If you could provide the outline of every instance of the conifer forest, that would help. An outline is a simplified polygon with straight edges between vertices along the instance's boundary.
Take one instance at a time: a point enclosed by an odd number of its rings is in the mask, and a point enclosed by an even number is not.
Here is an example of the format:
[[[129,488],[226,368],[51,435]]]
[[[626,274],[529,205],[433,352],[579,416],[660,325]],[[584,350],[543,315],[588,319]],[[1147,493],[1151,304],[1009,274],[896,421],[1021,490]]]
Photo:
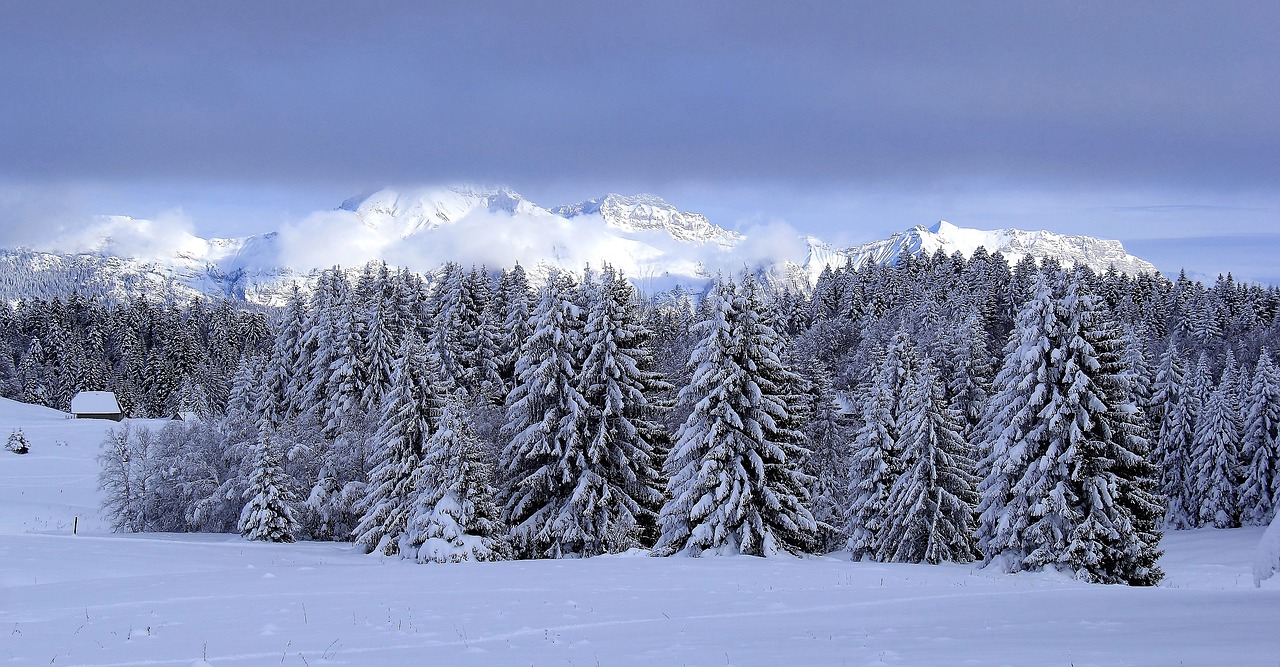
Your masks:
[[[1280,290],[1220,278],[1213,284],[1023,261],[1015,266],[981,249],[972,256],[901,256],[896,265],[828,268],[811,288],[797,289],[752,273],[719,276],[705,289],[643,294],[609,265],[577,274],[446,265],[426,276],[377,264],[318,272],[276,309],[252,308],[229,300],[168,303],[80,297],[26,300],[0,310],[0,396],[65,409],[78,390],[113,390],[128,417],[181,417],[159,431],[125,426],[111,433],[99,458],[105,507],[117,531],[228,532],[263,541],[353,540],[363,551],[427,562],[586,557],[644,549],[655,555],[849,553],[856,561],[984,563],[1011,572],[1052,568],[1091,582],[1153,585],[1162,579],[1159,544],[1164,530],[1268,524],[1280,498],[1280,371],[1273,351],[1280,348]]]

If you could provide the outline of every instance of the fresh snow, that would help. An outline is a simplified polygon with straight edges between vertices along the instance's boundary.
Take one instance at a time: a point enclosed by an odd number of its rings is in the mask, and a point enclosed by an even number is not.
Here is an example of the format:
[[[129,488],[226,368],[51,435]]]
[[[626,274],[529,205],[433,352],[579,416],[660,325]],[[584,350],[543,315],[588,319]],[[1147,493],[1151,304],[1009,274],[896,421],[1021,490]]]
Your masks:
[[[1007,575],[973,566],[852,563],[844,554],[808,559],[739,557],[649,558],[641,552],[587,559],[420,565],[396,558],[363,555],[348,543],[253,544],[236,535],[182,534],[112,535],[97,514],[96,455],[111,422],[71,419],[61,412],[0,399],[0,431],[21,427],[32,444],[30,455],[0,454],[0,660],[18,664],[133,665],[327,664],[588,665],[599,664],[776,665],[1274,665],[1280,657],[1280,582],[1269,580],[1254,588],[1251,567],[1262,528],[1168,532],[1161,564],[1169,575],[1155,588],[1091,585],[1052,573]],[[79,535],[71,535],[73,517],[79,517]],[[133,422],[157,428],[165,422]]]
[[[114,393],[107,391],[83,391],[76,394],[71,401],[71,410],[73,414],[117,414],[121,412],[119,404]]]
[[[1128,253],[1119,241],[1067,235],[1044,230],[1029,231],[1016,229],[983,230],[959,227],[943,220],[929,227],[918,226],[883,239],[844,249],[836,249],[813,238],[809,238],[809,256],[804,267],[813,282],[826,266],[837,268],[849,261],[856,269],[870,264],[893,265],[904,251],[914,256],[931,255],[941,251],[948,255],[958,252],[970,258],[979,247],[983,247],[990,253],[1000,252],[1012,266],[1028,255],[1036,260],[1055,259],[1065,266],[1084,265],[1101,274],[1113,266],[1122,273],[1133,275],[1143,273],[1158,274],[1155,266]]]
[[[1253,573],[1255,586],[1261,587],[1261,582],[1270,578],[1280,569],[1280,515],[1276,516],[1265,531],[1257,545],[1253,567]]]

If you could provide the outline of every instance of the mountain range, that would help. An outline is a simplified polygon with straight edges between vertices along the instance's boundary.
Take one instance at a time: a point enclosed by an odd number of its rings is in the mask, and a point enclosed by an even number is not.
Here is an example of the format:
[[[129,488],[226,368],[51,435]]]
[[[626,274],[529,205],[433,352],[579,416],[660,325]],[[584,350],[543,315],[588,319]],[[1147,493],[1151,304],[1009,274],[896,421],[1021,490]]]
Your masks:
[[[318,213],[274,232],[238,238],[201,238],[185,231],[159,234],[153,222],[120,216],[103,216],[93,234],[70,247],[0,250],[0,296],[11,300],[79,291],[83,294],[128,298],[141,294],[166,299],[208,295],[264,304],[278,303],[291,281],[304,281],[309,270],[337,264],[353,267],[373,258],[427,272],[447,260],[507,267],[519,261],[537,275],[553,268],[580,271],[584,266],[610,262],[648,291],[704,283],[718,271],[736,271],[748,264],[797,287],[813,282],[825,266],[894,264],[902,253],[960,252],[968,257],[981,245],[1015,263],[1025,256],[1089,266],[1101,272],[1111,266],[1125,273],[1156,272],[1155,266],[1126,252],[1120,242],[1044,231],[965,229],[942,221],[930,227],[919,226],[855,247],[839,248],[812,237],[761,238],[720,227],[703,215],[682,210],[655,195],[608,195],[574,204],[543,208],[507,188],[459,186],[405,191],[383,190],[349,199],[334,210]]]

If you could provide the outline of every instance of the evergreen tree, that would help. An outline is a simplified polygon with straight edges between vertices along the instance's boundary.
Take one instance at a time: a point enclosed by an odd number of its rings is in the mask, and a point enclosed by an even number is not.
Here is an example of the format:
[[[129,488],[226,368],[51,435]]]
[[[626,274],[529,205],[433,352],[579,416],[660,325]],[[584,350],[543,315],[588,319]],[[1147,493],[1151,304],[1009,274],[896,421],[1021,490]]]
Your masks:
[[[768,325],[758,285],[748,274],[737,289],[730,283],[720,283],[708,297],[710,317],[697,326],[703,337],[689,360],[695,368],[692,382],[681,394],[681,399],[695,406],[679,431],[666,465],[669,476],[668,497],[660,516],[662,533],[654,552],[663,556],[682,551],[695,556],[708,552],[768,556],[783,552],[798,553],[811,543],[817,526],[806,506],[808,479],[797,467],[807,451],[795,443],[803,436],[779,428],[790,420],[785,391],[798,380],[781,362],[776,352],[782,345],[776,332]]]
[[[40,405],[48,405],[50,401],[50,395],[49,382],[44,368],[45,358],[44,349],[38,338],[33,338],[30,342],[27,353],[23,356],[17,370],[22,385],[21,402]]]
[[[500,352],[502,338],[500,313],[492,303],[494,298],[487,273],[482,269],[478,270],[473,267],[466,280],[472,306],[474,323],[467,335],[462,340],[464,351],[465,385],[471,395],[501,406],[508,390],[501,375]]]
[[[1071,284],[1062,306],[1077,317],[1079,332],[1073,351],[1091,348],[1096,369],[1081,364],[1081,370],[1095,386],[1101,403],[1073,457],[1072,482],[1080,485],[1083,521],[1074,528],[1068,548],[1068,560],[1081,578],[1096,582],[1154,586],[1164,575],[1155,564],[1159,557],[1160,527],[1164,517],[1163,499],[1157,492],[1159,472],[1149,460],[1146,415],[1140,408],[1143,393],[1147,391],[1141,380],[1135,381],[1135,361],[1127,355],[1125,335],[1098,297],[1078,291],[1078,283]],[[1081,355],[1082,362],[1089,358],[1087,353]]]
[[[511,558],[511,552],[492,492],[493,475],[480,443],[464,418],[465,409],[461,403],[466,393],[460,392],[446,401],[439,417],[439,424],[427,441],[419,490],[414,500],[403,551],[421,562],[497,561]]]
[[[380,274],[374,285],[374,293],[366,312],[363,368],[367,379],[361,389],[359,405],[361,411],[371,413],[380,409],[383,397],[390,389],[393,383],[394,367],[398,357],[397,351],[401,346],[398,318],[392,296],[387,294],[386,277]]]
[[[819,360],[811,357],[805,362],[804,373],[809,390],[804,397],[807,416],[803,429],[811,453],[804,458],[803,471],[815,481],[811,491],[811,510],[818,527],[816,543],[820,552],[826,553],[845,547],[848,538],[851,455],[850,441],[852,433],[847,418],[839,409],[831,375]]]
[[[639,531],[646,522],[651,523],[662,502],[651,438],[660,427],[647,418],[650,408],[646,393],[653,381],[644,371],[648,354],[641,348],[648,335],[634,308],[635,294],[629,284],[608,265],[595,281],[585,284],[587,310],[582,349],[586,352],[579,379],[579,390],[588,407],[583,471],[570,503],[571,510],[581,514],[587,529],[582,555],[616,552],[639,546]]]
[[[465,272],[460,265],[450,262],[442,266],[439,282],[433,296],[434,313],[431,338],[427,342],[427,349],[433,365],[439,369],[441,387],[447,391],[457,387],[464,387],[471,391],[469,376],[473,373],[470,364],[476,361],[467,348],[467,341],[474,341],[481,314]]]
[[[498,371],[504,387],[509,388],[513,387],[516,379],[516,364],[521,352],[524,342],[529,336],[530,315],[531,309],[529,284],[524,270],[518,263],[512,270],[503,273],[495,302],[495,310],[499,311],[494,318],[501,326],[501,334],[498,340]]]
[[[362,516],[354,531],[355,542],[368,553],[377,550],[386,555],[395,555],[400,552],[401,538],[407,529],[411,506],[421,474],[421,465],[425,444],[431,433],[432,411],[435,406],[425,355],[415,334],[411,334],[400,347],[392,374],[392,387],[382,400],[380,425],[374,438],[375,460],[366,494],[354,509]]]
[[[1099,299],[1085,292],[1079,276],[1068,282],[1060,275],[1038,278],[1031,298],[1020,312],[1004,366],[994,382],[995,394],[983,429],[992,440],[986,457],[978,538],[988,560],[999,559],[1009,571],[1062,566],[1086,580],[1146,585],[1158,581],[1159,499],[1153,492],[1155,470],[1145,461],[1146,447],[1121,355],[1120,332],[1106,314]]]
[[[510,480],[504,511],[504,522],[511,526],[512,539],[518,554],[528,557],[556,557],[586,553],[597,538],[590,518],[574,504],[576,488],[587,480],[586,431],[589,407],[577,387],[580,374],[581,333],[580,310],[572,300],[573,283],[565,274],[554,274],[541,289],[539,303],[531,319],[532,332],[524,344],[517,365],[517,382],[507,400],[507,428],[511,438],[502,455]]]
[[[249,481],[242,497],[248,501],[241,512],[238,529],[242,535],[251,540],[274,542],[294,542],[298,525],[293,516],[292,504],[294,500],[289,481],[282,467],[280,455],[269,431],[263,428],[259,433],[251,465]]]
[[[1195,429],[1194,418],[1199,409],[1194,389],[1191,385],[1192,377],[1182,367],[1176,343],[1171,343],[1162,358],[1154,387],[1155,391],[1153,414],[1158,415],[1156,444],[1154,458],[1161,473],[1161,491],[1166,499],[1166,525],[1175,529],[1191,528],[1199,524],[1199,502],[1194,493],[1192,463]]]
[[[877,539],[878,560],[898,562],[970,562],[980,555],[973,532],[973,515],[977,500],[974,478],[959,417],[947,403],[935,371],[928,359],[924,359],[919,369],[910,375],[904,388],[904,402],[901,414],[901,449],[907,470],[893,482],[885,504],[885,522]]]
[[[332,436],[342,433],[349,433],[363,425],[364,417],[368,414],[362,409],[363,395],[370,376],[366,364],[364,324],[355,311],[351,302],[337,307],[334,350],[328,369],[328,378],[325,384],[327,394],[321,400],[326,406],[323,410],[321,423],[326,433]]]
[[[1211,524],[1221,529],[1239,526],[1238,486],[1241,480],[1240,459],[1240,430],[1237,411],[1231,402],[1228,390],[1219,387],[1212,392],[1197,421],[1193,447],[1194,455],[1193,462],[1195,493],[1198,502],[1198,518],[1200,524]]]
[[[944,353],[940,356],[948,366],[942,376],[947,379],[947,394],[961,419],[961,425],[966,439],[970,437],[980,421],[988,399],[991,379],[993,373],[986,332],[979,312],[975,310],[965,315],[957,326],[948,327]]]
[[[875,557],[879,551],[879,535],[885,525],[888,496],[893,483],[904,470],[901,448],[901,411],[905,380],[919,367],[919,358],[906,327],[901,325],[878,360],[875,374],[863,392],[861,418],[862,424],[855,434],[852,446],[848,547],[854,560],[860,560],[867,556]]]
[[[1257,363],[1247,405],[1242,442],[1243,481],[1240,490],[1239,502],[1242,523],[1246,525],[1269,525],[1280,500],[1280,373],[1273,362],[1269,351],[1263,348]]]
[[[979,487],[981,496],[978,534],[979,546],[989,561],[1004,556],[1007,570],[1038,569],[1060,556],[1065,549],[1069,532],[1078,519],[1070,487],[1063,483],[1070,469],[1059,460],[1065,449],[1061,434],[1048,431],[1050,422],[1062,430],[1063,371],[1059,361],[1063,346],[1056,339],[1064,326],[1056,304],[1058,286],[1042,274],[1030,288],[1032,296],[1020,310],[1002,368],[993,381],[993,394],[981,430],[988,447],[982,466],[987,472]]]

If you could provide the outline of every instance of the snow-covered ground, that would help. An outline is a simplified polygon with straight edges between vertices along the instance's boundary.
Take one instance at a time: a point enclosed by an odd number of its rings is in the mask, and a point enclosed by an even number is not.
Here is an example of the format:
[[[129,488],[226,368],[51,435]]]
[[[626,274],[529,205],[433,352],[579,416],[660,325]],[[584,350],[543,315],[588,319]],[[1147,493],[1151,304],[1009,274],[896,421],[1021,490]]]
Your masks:
[[[23,457],[0,450],[0,660],[17,664],[138,665],[244,664],[249,665],[621,665],[1275,665],[1280,662],[1280,582],[1273,578],[1254,589],[1250,567],[1261,529],[1181,531],[1165,536],[1166,583],[1153,589],[1087,585],[1053,574],[1005,575],[968,566],[855,564],[838,557],[806,559],[605,557],[579,561],[529,561],[489,564],[423,565],[356,554],[349,546],[329,543],[257,544],[229,535],[112,535],[97,514],[95,456],[109,423],[67,420],[62,413],[0,400],[0,440],[21,426],[33,449]],[[78,516],[80,535],[71,535],[72,518]]]

